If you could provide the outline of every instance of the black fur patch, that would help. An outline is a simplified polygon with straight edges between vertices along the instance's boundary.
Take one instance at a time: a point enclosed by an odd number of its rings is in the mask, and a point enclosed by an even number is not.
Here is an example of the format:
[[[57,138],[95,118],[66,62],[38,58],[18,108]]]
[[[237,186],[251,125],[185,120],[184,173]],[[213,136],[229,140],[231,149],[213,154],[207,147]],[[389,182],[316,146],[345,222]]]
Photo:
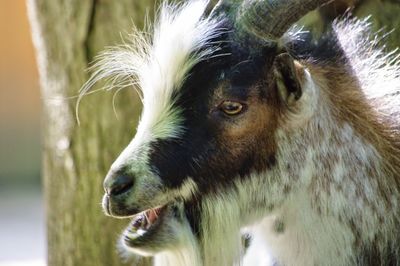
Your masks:
[[[331,64],[346,63],[346,57],[344,52],[340,45],[336,35],[333,30],[330,24],[328,31],[325,32],[319,39],[315,39],[312,33],[308,32],[304,32],[299,35],[294,39],[289,41],[284,45],[292,57],[302,60],[309,60],[317,64]]]
[[[158,140],[151,144],[150,164],[168,188],[178,188],[188,177],[192,177],[202,192],[213,190],[217,181],[223,183],[232,182],[233,177],[239,175],[243,177],[249,174],[253,168],[254,159],[250,156],[232,167],[225,162],[215,158],[224,158],[223,153],[230,152],[219,149],[225,145],[216,138],[220,127],[217,119],[210,119],[209,115],[211,107],[211,97],[215,89],[223,83],[228,83],[229,94],[245,101],[248,96],[250,87],[261,79],[268,58],[267,54],[275,53],[275,47],[269,47],[256,51],[251,51],[238,43],[227,41],[233,38],[228,32],[212,42],[218,44],[219,50],[210,59],[203,61],[194,66],[183,85],[174,96],[175,106],[182,110],[184,119],[183,126],[185,130],[182,136],[178,139]]]

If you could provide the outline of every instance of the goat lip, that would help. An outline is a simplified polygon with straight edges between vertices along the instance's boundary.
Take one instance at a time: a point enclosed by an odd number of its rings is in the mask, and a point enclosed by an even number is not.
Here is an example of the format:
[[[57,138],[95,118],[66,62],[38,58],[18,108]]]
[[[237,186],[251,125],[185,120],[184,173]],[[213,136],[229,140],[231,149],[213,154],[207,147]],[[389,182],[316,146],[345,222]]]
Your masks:
[[[102,203],[102,207],[105,214],[106,215],[114,218],[121,219],[125,219],[134,217],[138,214],[140,210],[137,208],[127,208],[126,206],[119,203],[119,204],[114,200],[111,199],[109,195],[105,194],[103,197]]]

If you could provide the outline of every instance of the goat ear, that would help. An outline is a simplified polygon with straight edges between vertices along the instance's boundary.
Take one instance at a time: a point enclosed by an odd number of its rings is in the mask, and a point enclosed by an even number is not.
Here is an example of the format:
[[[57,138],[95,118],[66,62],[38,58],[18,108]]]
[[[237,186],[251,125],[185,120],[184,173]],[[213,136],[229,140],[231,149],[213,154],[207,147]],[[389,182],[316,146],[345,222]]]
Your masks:
[[[279,95],[282,101],[289,107],[293,106],[301,97],[303,93],[301,84],[304,79],[304,67],[300,63],[296,61],[287,53],[283,53],[278,55],[275,59],[273,67],[274,74]]]

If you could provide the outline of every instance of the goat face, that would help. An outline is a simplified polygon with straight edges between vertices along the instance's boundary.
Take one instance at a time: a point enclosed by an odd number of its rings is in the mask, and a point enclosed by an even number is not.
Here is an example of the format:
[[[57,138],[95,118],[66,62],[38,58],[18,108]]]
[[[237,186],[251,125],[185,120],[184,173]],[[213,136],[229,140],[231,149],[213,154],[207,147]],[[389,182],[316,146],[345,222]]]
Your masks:
[[[133,66],[144,95],[144,108],[136,136],[112,166],[104,182],[106,193],[103,200],[103,206],[106,213],[118,217],[134,217],[131,226],[126,230],[123,241],[126,246],[145,255],[153,254],[182,242],[182,232],[185,228],[196,233],[200,222],[197,218],[203,198],[221,195],[227,190],[234,190],[234,183],[248,178],[251,174],[268,171],[275,166],[276,145],[274,135],[291,95],[297,99],[301,94],[300,82],[302,73],[288,54],[279,55],[276,43],[258,39],[251,34],[236,30],[235,24],[217,9],[214,14],[217,19],[205,19],[202,14],[206,6],[205,2],[194,2],[178,10],[172,10],[173,14],[162,14],[159,28],[161,32],[156,32],[150,48],[145,47],[151,58],[140,58],[141,66]],[[163,31],[168,31],[163,38]]]
[[[139,133],[114,164],[104,183],[107,191],[104,202],[105,208],[109,214],[116,216],[130,216],[144,210],[160,206],[169,206],[147,211],[148,222],[154,223],[155,216],[163,217],[172,216],[170,208],[180,201],[188,207],[210,194],[223,194],[225,189],[229,189],[237,179],[244,179],[254,172],[264,171],[275,164],[275,144],[273,135],[277,126],[277,120],[279,113],[279,104],[277,100],[276,89],[269,85],[272,78],[266,74],[271,66],[270,62],[265,61],[263,56],[250,56],[244,51],[238,50],[218,59],[211,59],[198,63],[191,71],[179,91],[170,99],[171,103],[167,105],[169,109],[161,111],[157,130],[169,131],[169,136],[155,137],[149,141],[141,134],[157,135],[151,128],[139,126]],[[140,221],[146,223],[143,216],[135,219],[136,227]],[[136,242],[129,238],[128,243],[135,247]],[[143,245],[143,238],[139,245]]]

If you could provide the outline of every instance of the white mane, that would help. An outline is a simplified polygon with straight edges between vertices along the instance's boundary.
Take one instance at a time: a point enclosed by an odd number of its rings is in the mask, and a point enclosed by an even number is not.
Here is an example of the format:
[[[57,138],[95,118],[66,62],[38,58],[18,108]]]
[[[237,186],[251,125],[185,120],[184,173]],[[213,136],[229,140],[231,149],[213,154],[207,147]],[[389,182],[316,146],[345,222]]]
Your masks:
[[[366,96],[373,104],[376,109],[386,115],[391,116],[395,110],[399,110],[400,96],[400,55],[396,50],[389,53],[385,52],[386,47],[383,44],[384,36],[371,38],[371,24],[368,18],[362,20],[346,18],[346,19],[337,20],[334,25],[334,29],[337,35],[339,41],[360,83],[362,89]]]
[[[180,89],[189,71],[195,64],[211,55],[217,48],[207,47],[208,42],[222,32],[217,28],[218,22],[203,16],[209,1],[201,0],[196,0],[180,5],[162,4],[153,27],[149,26],[143,33],[135,28],[128,43],[118,47],[109,49],[97,57],[92,67],[93,74],[81,90],[78,103],[83,96],[88,93],[95,83],[103,79],[108,81],[106,88],[122,88],[130,85],[140,90],[139,94],[143,103],[144,108],[141,121],[142,127],[153,128],[154,135],[160,138],[177,134],[176,123],[171,123],[169,128],[157,127],[161,121],[173,121],[177,119],[179,110],[172,110],[173,101],[172,95]]]

